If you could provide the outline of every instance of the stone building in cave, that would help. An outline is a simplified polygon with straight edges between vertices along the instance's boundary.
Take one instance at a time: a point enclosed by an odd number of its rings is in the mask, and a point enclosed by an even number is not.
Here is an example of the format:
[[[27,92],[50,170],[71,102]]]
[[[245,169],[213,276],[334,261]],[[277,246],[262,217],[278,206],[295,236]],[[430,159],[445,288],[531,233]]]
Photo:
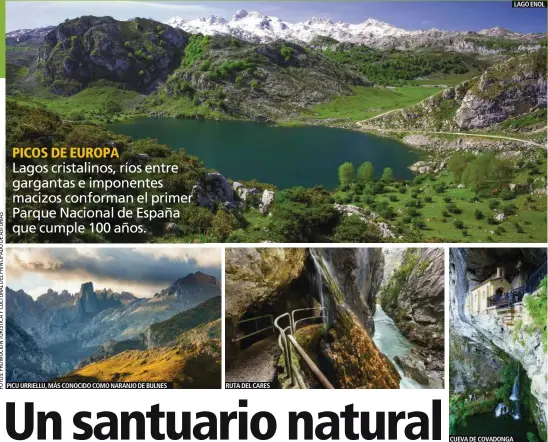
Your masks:
[[[501,298],[505,293],[509,293],[512,288],[511,284],[506,279],[504,269],[499,267],[495,275],[484,281],[471,290],[467,300],[467,308],[469,313],[473,315],[484,313],[489,310],[493,310],[490,300],[497,297]]]
[[[469,290],[465,305],[465,311],[472,316],[484,314],[494,315],[502,319],[504,324],[511,327],[519,320],[523,318],[524,304],[524,298],[538,289],[541,281],[546,275],[546,260],[539,266],[531,260],[527,261],[513,258],[508,260],[507,264],[496,263],[496,272]],[[495,266],[493,262],[491,269],[492,272]],[[488,267],[483,270],[488,270]]]

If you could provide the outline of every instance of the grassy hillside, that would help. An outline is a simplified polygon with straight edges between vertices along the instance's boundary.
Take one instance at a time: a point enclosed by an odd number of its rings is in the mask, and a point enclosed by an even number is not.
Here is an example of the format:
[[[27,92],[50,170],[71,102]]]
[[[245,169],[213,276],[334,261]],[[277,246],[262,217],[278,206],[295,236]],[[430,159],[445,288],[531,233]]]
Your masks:
[[[221,388],[221,358],[220,319],[181,334],[176,345],[168,347],[161,347],[145,351],[133,350],[126,351],[115,356],[86,366],[56,380],[58,382],[173,382],[175,388]]]
[[[439,91],[437,87],[401,86],[396,88],[364,87],[357,86],[352,88],[353,95],[338,97],[329,102],[316,105],[311,110],[314,116],[319,119],[332,118],[353,120],[357,121],[366,119],[394,109],[402,108],[414,104]]]
[[[151,114],[182,117],[219,118],[242,118],[258,120],[276,119],[302,110],[340,95],[351,95],[350,86],[369,84],[363,77],[345,66],[301,46],[288,43],[253,44],[227,37],[190,36],[184,32],[152,20],[135,19],[124,22],[107,17],[94,17],[88,16],[66,21],[47,34],[39,49],[41,57],[37,57],[35,51],[25,51],[26,42],[10,45],[10,52],[26,52],[25,63],[12,56],[9,74],[9,94],[21,102],[43,105],[71,120],[110,121],[130,116]],[[34,62],[27,61],[34,55]],[[94,104],[92,97],[98,98]]]
[[[474,55],[447,52],[443,51],[423,50],[404,51],[396,50],[383,51],[361,45],[344,43],[329,47],[323,52],[327,57],[339,63],[349,66],[364,75],[370,80],[377,84],[393,85],[404,84],[427,76],[446,75],[460,75],[483,70],[488,66],[488,62]]]
[[[149,331],[149,335],[155,346],[160,346],[169,345],[177,340],[180,335],[185,332],[204,323],[215,320],[221,316],[221,296],[209,299],[195,307],[177,314],[165,321],[151,325]]]
[[[445,89],[418,103],[375,120],[371,126],[383,129],[446,131],[484,129],[521,129],[526,130],[528,125],[537,125],[543,117],[539,111],[546,102],[546,54],[543,50],[520,55],[489,67],[483,74],[451,88]]]

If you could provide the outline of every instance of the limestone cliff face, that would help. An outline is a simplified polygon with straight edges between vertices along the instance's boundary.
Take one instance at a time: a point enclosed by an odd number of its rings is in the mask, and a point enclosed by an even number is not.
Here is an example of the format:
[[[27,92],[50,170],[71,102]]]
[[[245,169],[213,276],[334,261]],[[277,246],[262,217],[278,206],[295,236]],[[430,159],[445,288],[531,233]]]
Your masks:
[[[518,116],[546,106],[547,89],[546,72],[546,58],[540,52],[533,54],[526,54],[490,68],[482,75],[476,85],[469,90],[464,97],[455,115],[454,120],[459,129],[472,129],[488,127],[512,117]]]
[[[47,381],[56,375],[59,369],[54,363],[51,355],[41,349],[33,338],[20,327],[9,317],[6,323],[6,349],[9,356],[6,361],[6,378],[8,382],[26,381],[30,380],[39,381]]]
[[[425,248],[423,249],[406,249],[401,256],[395,256],[397,266],[384,284],[380,294],[380,302],[386,314],[391,317],[398,328],[415,346],[408,355],[397,357],[396,361],[402,368],[406,374],[422,384],[432,388],[443,388],[444,372],[444,250],[439,248]]]
[[[399,329],[413,342],[430,349],[443,351],[444,345],[444,253],[442,248],[427,248],[423,249],[409,249],[405,252],[402,264],[382,291],[381,304],[386,313],[395,321]]]
[[[247,309],[250,305],[268,300],[283,292],[288,286],[300,276],[304,269],[306,253],[306,249],[276,248],[238,248],[226,250],[226,304],[225,311],[227,319],[239,318]]]
[[[521,279],[524,268],[533,268],[545,259],[546,251],[541,249],[451,249],[449,291],[451,303],[450,313],[451,327],[451,385],[454,391],[463,391],[472,386],[489,387],[497,384],[496,374],[500,376],[501,358],[511,358],[520,362],[531,382],[531,393],[537,401],[531,410],[541,434],[545,432],[548,413],[548,396],[546,385],[548,374],[547,357],[540,330],[506,326],[499,317],[486,314],[470,315],[463,309],[469,292],[469,287],[489,277],[494,263],[506,263],[505,270],[510,280]],[[474,366],[481,366],[486,376],[469,376]],[[522,322],[530,321],[526,309]],[[541,296],[539,291],[527,296]],[[483,360],[483,365],[477,362]]]
[[[333,279],[333,283],[340,289],[344,302],[371,336],[374,331],[373,315],[375,311],[376,296],[383,279],[384,257],[381,248],[359,248],[355,249],[339,248],[329,249],[311,249],[312,259],[321,265],[326,272]]]
[[[415,105],[390,113],[371,122],[374,128],[382,128],[441,131],[454,131],[487,128],[512,118],[526,115],[546,107],[547,99],[546,60],[546,52],[542,50],[521,55],[491,67],[479,76],[453,87],[445,89]]]
[[[324,304],[328,309],[328,332],[323,353],[331,365],[336,386],[340,388],[399,388],[400,376],[391,362],[378,349],[372,340],[373,328],[372,316],[374,311],[377,292],[382,281],[384,262],[382,249],[340,249],[311,249],[311,255],[317,264],[316,270],[321,273]]]

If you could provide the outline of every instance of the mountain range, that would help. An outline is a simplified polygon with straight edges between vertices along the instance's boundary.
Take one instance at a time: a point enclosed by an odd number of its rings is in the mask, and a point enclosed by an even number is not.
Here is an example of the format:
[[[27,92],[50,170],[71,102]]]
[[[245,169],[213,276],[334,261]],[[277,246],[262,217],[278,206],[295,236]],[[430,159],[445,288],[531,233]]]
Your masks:
[[[66,291],[59,293],[51,290],[35,299],[23,291],[6,290],[6,312],[9,320],[7,328],[8,360],[8,381],[50,379],[52,374],[62,374],[71,370],[106,343],[136,340],[143,341],[148,328],[199,305],[211,298],[220,296],[220,283],[213,277],[197,271],[176,281],[171,286],[149,298],[139,298],[127,292],[117,293],[110,290],[94,290],[92,282],[83,283],[79,292],[72,295]],[[30,373],[36,374],[33,379]]]
[[[230,20],[214,15],[192,19],[185,19],[177,15],[163,22],[167,25],[194,34],[231,36],[241,40],[253,43],[268,43],[278,40],[282,40],[299,44],[310,44],[327,39],[335,42],[361,44],[380,49],[410,49],[418,47],[444,47],[448,50],[460,52],[481,52],[493,54],[504,51],[505,47],[492,44],[492,39],[497,38],[511,40],[522,50],[538,49],[539,42],[546,34],[530,33],[521,33],[498,27],[476,31],[451,31],[434,28],[421,30],[411,30],[400,28],[373,18],[369,18],[360,23],[355,24],[315,17],[305,21],[294,23],[272,16],[265,15],[255,11],[241,10],[237,11]],[[40,44],[55,26],[47,26],[42,28],[17,30],[6,33],[7,46]]]
[[[446,45],[463,52],[473,52],[477,49],[475,43],[466,40],[471,37],[501,37],[520,40],[526,45],[539,38],[539,34],[522,34],[498,27],[477,32],[467,31],[447,31],[438,29],[418,30],[408,30],[396,27],[385,22],[370,18],[358,24],[354,24],[315,17],[306,21],[293,23],[254,11],[238,10],[230,21],[215,15],[188,20],[175,16],[164,22],[193,34],[200,33],[207,35],[229,35],[252,43],[266,43],[278,40],[290,41],[299,44],[312,42],[319,37],[326,37],[341,42],[357,43],[379,48],[396,47],[408,48],[420,45]]]

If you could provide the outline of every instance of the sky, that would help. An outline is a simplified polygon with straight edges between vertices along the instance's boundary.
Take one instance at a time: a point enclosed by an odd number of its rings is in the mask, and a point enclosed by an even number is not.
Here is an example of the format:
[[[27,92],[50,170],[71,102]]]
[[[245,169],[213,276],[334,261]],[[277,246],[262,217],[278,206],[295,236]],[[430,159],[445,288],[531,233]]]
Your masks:
[[[7,286],[14,290],[23,290],[28,294],[35,298],[51,289],[58,292],[66,290],[73,294],[79,291],[82,283],[92,281],[95,289],[111,289],[116,292],[127,291],[139,297],[150,297],[169,286],[178,279],[197,271],[201,271],[221,280],[221,250],[217,248],[164,248],[160,247],[110,248],[72,248],[12,248],[7,251]]]
[[[278,17],[289,22],[305,21],[315,16],[350,23],[359,23],[368,18],[374,18],[402,28],[411,30],[433,28],[448,30],[465,30],[476,31],[497,26],[524,33],[533,32],[546,32],[546,9],[512,9],[510,1],[465,2],[461,1],[453,2],[339,2],[258,2],[246,1],[234,2],[212,1],[207,2],[175,1],[37,1],[31,2],[7,1],[7,31],[40,27],[58,24],[68,18],[74,18],[82,15],[111,16],[122,21],[138,16],[164,21],[176,15],[186,19],[193,19],[201,16],[218,15],[230,19],[237,10],[244,9]]]

